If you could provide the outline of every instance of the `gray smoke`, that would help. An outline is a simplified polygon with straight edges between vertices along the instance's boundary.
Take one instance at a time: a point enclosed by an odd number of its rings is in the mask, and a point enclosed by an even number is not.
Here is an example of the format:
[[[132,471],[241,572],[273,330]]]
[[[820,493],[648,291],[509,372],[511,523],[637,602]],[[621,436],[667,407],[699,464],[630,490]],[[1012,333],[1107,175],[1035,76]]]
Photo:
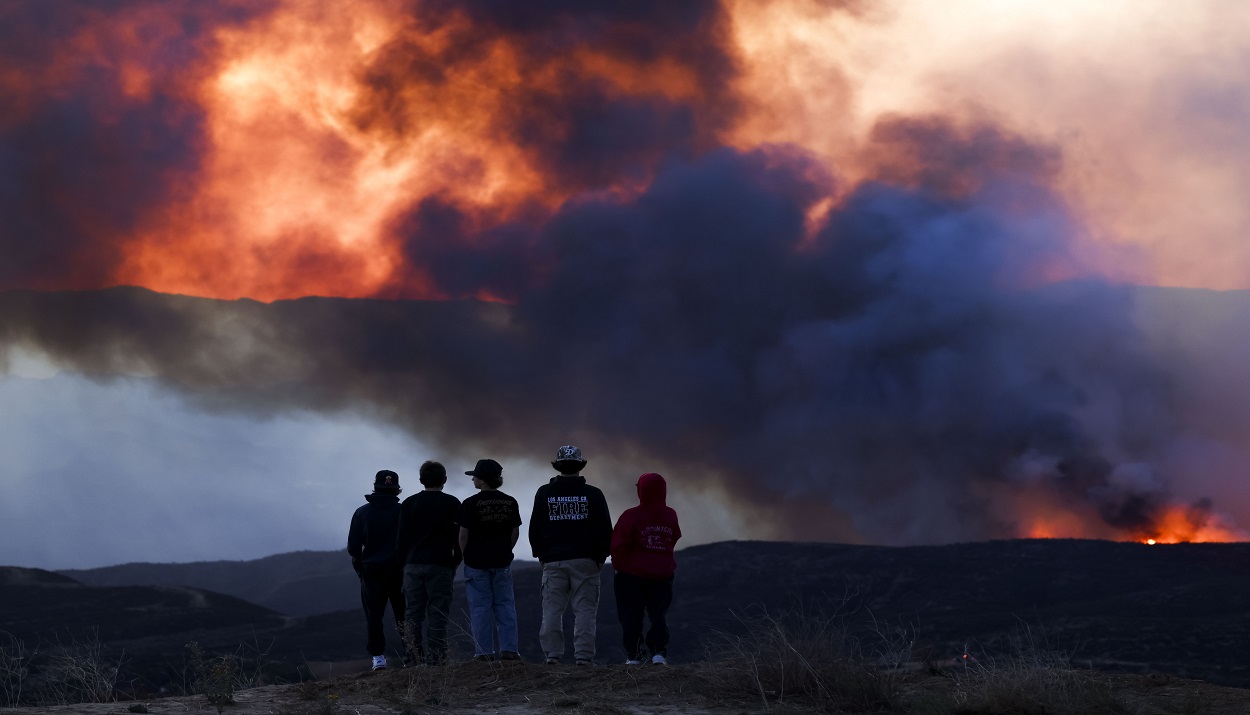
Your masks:
[[[856,538],[889,544],[1016,536],[1021,494],[1039,494],[1118,533],[1147,533],[1172,492],[1165,454],[1182,434],[1175,374],[1134,324],[1134,291],[1092,279],[1047,283],[1038,279],[1044,268],[1069,265],[1068,246],[1081,229],[1046,185],[1056,158],[989,129],[946,133],[939,157],[925,152],[936,124],[903,122],[885,133],[921,171],[855,186],[812,234],[806,227],[810,208],[834,191],[834,178],[801,151],[781,146],[745,153],[727,149],[667,163],[642,195],[627,199],[590,194],[569,202],[546,220],[519,222],[473,233],[463,208],[432,199],[415,208],[402,225],[409,260],[429,271],[441,292],[464,299],[438,303],[310,298],[268,304],[203,300],[128,289],[75,293],[10,292],[0,295],[0,341],[37,347],[74,370],[100,376],[141,372],[155,375],[205,408],[274,413],[294,409],[359,412],[443,446],[486,445],[493,454],[533,456],[571,438],[595,445],[604,458],[662,462],[688,476],[722,483],[750,518],[768,519],[779,537]],[[467,299],[485,290],[510,302],[495,305]],[[1202,521],[1211,507],[1197,502],[1193,518]]]

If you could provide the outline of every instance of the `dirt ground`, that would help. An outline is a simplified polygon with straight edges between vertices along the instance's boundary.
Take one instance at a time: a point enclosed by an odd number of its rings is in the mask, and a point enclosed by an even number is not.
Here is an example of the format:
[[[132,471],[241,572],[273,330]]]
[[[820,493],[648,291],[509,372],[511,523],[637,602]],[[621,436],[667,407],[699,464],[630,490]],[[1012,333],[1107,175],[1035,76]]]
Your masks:
[[[439,712],[446,715],[528,715],[536,713],[576,713],[614,715],[659,715],[663,713],[688,713],[693,715],[821,712],[817,704],[803,697],[779,697],[777,693],[750,695],[751,687],[737,688],[732,695],[714,687],[714,664],[634,667],[619,665],[589,667],[470,662],[442,668],[394,669],[376,673],[355,673],[324,680],[252,688],[234,693],[234,703],[222,705],[220,711],[233,715],[409,715]],[[1169,676],[1100,675],[1121,704],[1111,710],[1089,711],[1138,715],[1244,715],[1250,712],[1250,690],[1223,687]],[[220,710],[202,695],[131,702],[16,708],[4,712],[18,714],[79,713],[84,715],[214,713]],[[918,673],[898,680],[898,691],[911,706],[894,712],[933,713],[951,712],[990,715],[986,709],[965,710],[924,706],[924,701],[949,698],[957,686],[949,676]]]

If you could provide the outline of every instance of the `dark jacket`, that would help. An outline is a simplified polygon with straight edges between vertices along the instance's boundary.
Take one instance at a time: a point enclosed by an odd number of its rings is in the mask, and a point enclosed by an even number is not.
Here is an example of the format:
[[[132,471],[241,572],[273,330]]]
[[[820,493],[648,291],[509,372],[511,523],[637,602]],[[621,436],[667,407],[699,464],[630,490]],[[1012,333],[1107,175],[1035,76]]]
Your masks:
[[[666,482],[660,474],[649,473],[641,476],[637,484],[637,488],[640,504],[622,513],[613,531],[611,547],[612,562],[614,570],[636,576],[653,579],[670,579],[676,571],[676,562],[673,554],[675,543],[682,536],[676,512],[666,505]]]
[[[605,497],[598,488],[588,485],[583,476],[555,476],[537,490],[529,526],[528,537],[535,557],[544,562],[589,558],[601,564],[606,560],[610,552],[612,523]]]
[[[459,528],[455,522],[462,503],[455,497],[437,490],[424,490],[407,498],[402,505],[396,544],[397,559],[401,565],[436,565],[452,568],[458,567],[462,559],[458,539]]]
[[[394,494],[374,493],[365,496],[367,503],[356,510],[350,524],[347,549],[352,559],[353,566],[359,574],[363,564],[378,565],[397,564],[395,557],[395,543],[400,513],[400,505],[398,496]]]

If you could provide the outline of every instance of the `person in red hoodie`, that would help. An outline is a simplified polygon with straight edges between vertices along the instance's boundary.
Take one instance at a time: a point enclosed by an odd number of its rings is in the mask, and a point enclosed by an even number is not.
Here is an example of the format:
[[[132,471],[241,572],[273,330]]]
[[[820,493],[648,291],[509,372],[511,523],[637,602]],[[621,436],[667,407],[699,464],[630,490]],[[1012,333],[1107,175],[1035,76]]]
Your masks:
[[[666,615],[672,600],[672,587],[676,566],[674,547],[681,534],[676,512],[666,505],[666,482],[659,473],[642,474],[637,483],[639,505],[623,512],[614,527],[611,544],[611,554],[614,571],[614,591],[628,665],[641,664],[648,651],[654,664],[666,664],[669,635]],[[650,619],[650,629],[646,632],[644,652],[643,626],[644,614]]]

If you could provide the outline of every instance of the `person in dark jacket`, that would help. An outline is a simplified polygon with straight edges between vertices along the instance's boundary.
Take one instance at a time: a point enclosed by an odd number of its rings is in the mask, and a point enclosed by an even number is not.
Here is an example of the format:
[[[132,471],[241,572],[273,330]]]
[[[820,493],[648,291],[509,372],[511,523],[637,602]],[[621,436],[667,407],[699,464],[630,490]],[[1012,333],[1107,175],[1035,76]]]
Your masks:
[[[451,605],[454,574],[461,561],[456,520],[461,504],[457,498],[442,491],[447,479],[445,467],[436,461],[427,461],[420,466],[419,478],[425,489],[404,500],[400,512],[396,550],[402,567],[403,591],[406,602],[406,662],[410,664],[420,662],[431,665],[442,662],[446,654],[446,631]]]
[[[400,512],[398,475],[389,469],[376,472],[373,493],[365,496],[367,503],[356,510],[350,524],[347,549],[361,584],[361,597],[367,624],[367,649],[372,659],[372,670],[386,669],[383,619],[389,602],[399,632],[404,633],[404,604],[402,590],[402,576],[395,551]]]
[[[672,601],[676,562],[673,554],[675,543],[682,536],[676,512],[666,505],[666,481],[657,473],[642,474],[636,485],[640,504],[622,513],[613,531],[611,545],[611,555],[614,572],[614,591],[628,665],[640,665],[644,657],[643,621],[645,612],[651,626],[645,636],[645,646],[654,664],[666,664],[669,636],[666,615]]]
[[[537,490],[528,530],[529,541],[534,554],[542,564],[542,619],[539,637],[548,664],[558,663],[565,650],[563,615],[571,601],[574,618],[574,657],[578,665],[593,665],[596,647],[596,622],[600,591],[600,571],[610,552],[612,523],[606,500],[599,489],[589,485],[580,473],[586,463],[579,448],[572,446],[562,446],[552,464],[559,474]]]

